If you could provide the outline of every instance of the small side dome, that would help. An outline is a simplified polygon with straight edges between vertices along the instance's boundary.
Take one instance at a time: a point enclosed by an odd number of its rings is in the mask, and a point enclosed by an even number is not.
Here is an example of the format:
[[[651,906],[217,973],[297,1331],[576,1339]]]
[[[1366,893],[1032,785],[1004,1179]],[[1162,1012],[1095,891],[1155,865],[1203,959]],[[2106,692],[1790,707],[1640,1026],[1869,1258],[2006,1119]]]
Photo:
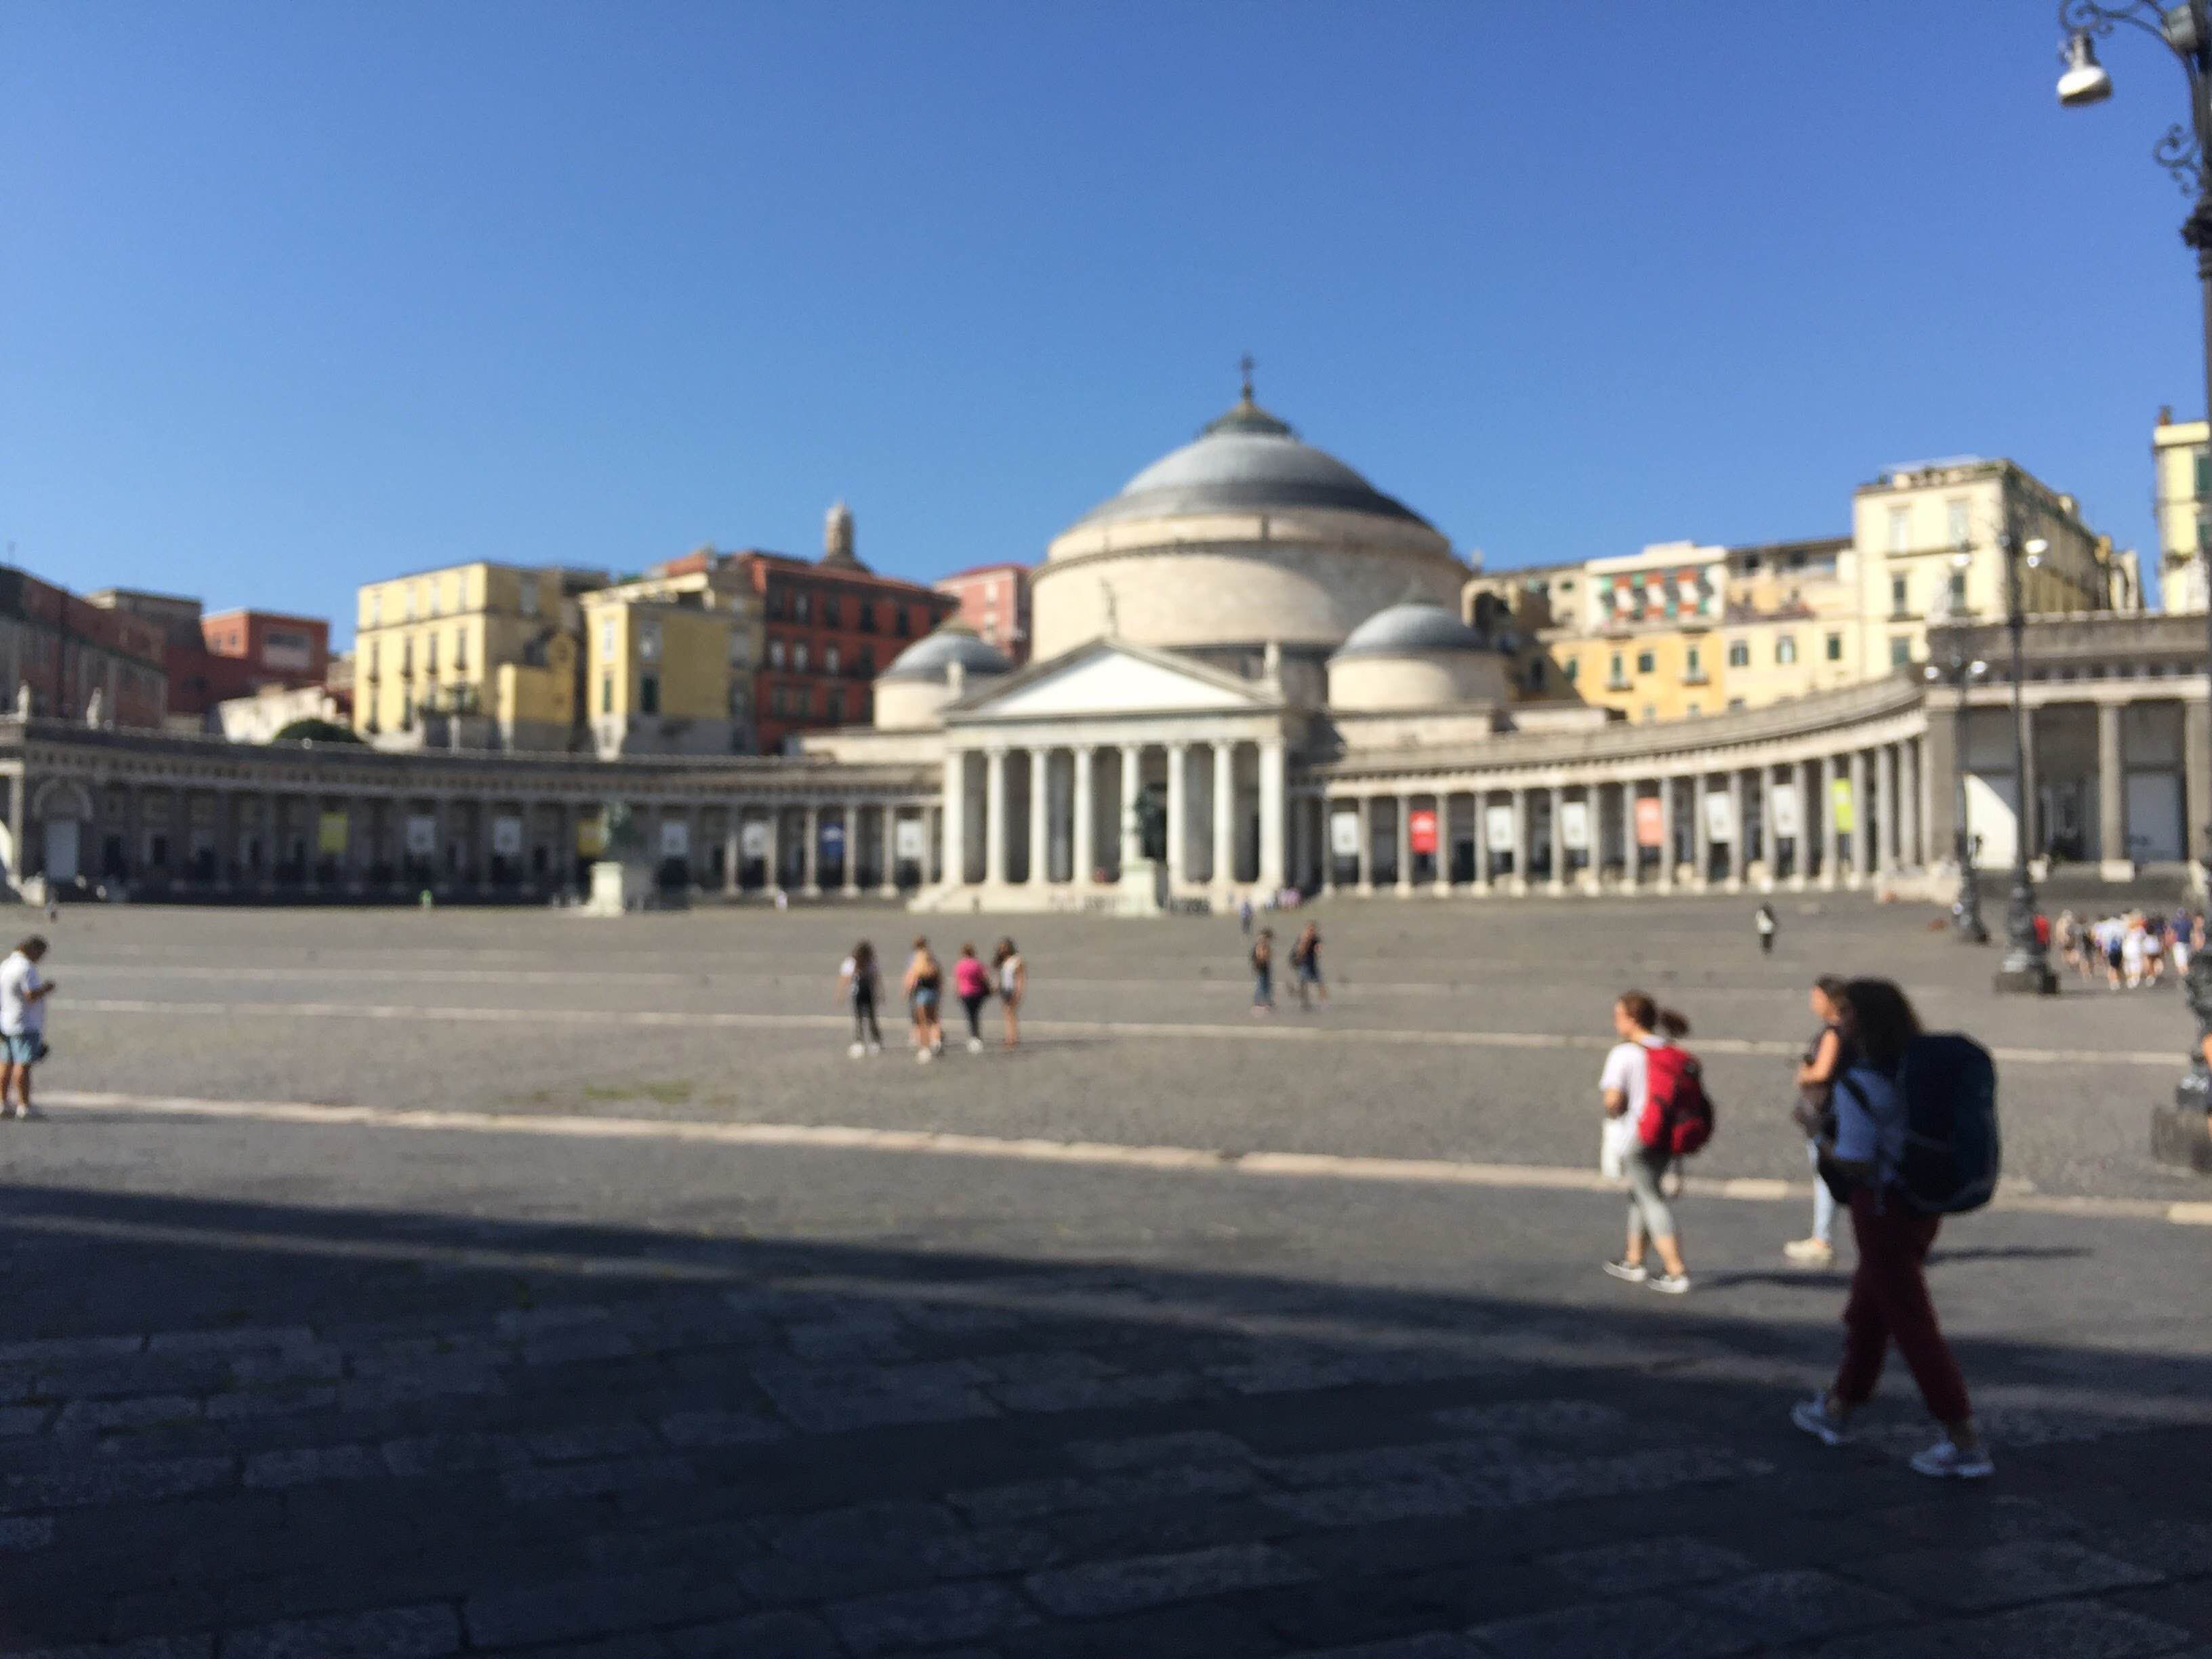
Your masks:
[[[1487,651],[1498,648],[1492,641],[1437,605],[1412,602],[1392,605],[1373,615],[1355,628],[1334,656],[1341,657],[1361,655],[1389,655],[1443,651]]]
[[[957,661],[968,677],[1001,675],[1012,672],[1012,661],[975,634],[971,627],[956,619],[946,623],[901,653],[878,677],[881,679],[925,679],[942,682],[947,679],[951,666]]]

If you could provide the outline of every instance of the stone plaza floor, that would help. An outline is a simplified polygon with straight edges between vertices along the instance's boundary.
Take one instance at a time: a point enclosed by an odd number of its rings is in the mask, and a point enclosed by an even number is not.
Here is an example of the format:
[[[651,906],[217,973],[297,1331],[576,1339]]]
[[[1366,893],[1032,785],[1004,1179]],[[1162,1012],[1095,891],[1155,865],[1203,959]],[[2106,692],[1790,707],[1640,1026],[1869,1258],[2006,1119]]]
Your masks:
[[[2212,1653],[2212,1188],[2149,1161],[2147,1116],[2179,1074],[2191,1026],[2174,989],[1996,1000],[1993,957],[1927,931],[1925,909],[1791,896],[1771,961],[1752,942],[1749,902],[1334,902],[1275,922],[1320,921],[1333,1000],[1256,1019],[1235,921],[913,917],[886,908],[717,909],[599,922],[556,913],[70,909],[53,926],[49,1121],[0,1127],[0,1651],[143,1656],[1244,1656],[2145,1655]],[[1791,1269],[1778,1246],[1805,1231],[1808,1170],[1784,1115],[1813,974],[1881,970],[1999,1054],[2009,1181],[2001,1204],[1947,1228],[1932,1279],[2000,1464],[1986,1485],[1938,1486],[1904,1467],[1929,1435],[1900,1366],[1850,1449],[1826,1451],[1786,1420],[1834,1364],[1844,1273]],[[1676,1301],[1604,1279],[1622,1206],[1595,1177],[1595,1082],[1613,994],[1635,983],[1690,1015],[1723,1119],[1681,1210],[1697,1288]],[[1033,973],[1024,1046],[915,1065],[894,1027],[884,1056],[852,1060],[832,975],[854,937],[873,937],[895,975],[918,929],[945,953],[1013,931]]]

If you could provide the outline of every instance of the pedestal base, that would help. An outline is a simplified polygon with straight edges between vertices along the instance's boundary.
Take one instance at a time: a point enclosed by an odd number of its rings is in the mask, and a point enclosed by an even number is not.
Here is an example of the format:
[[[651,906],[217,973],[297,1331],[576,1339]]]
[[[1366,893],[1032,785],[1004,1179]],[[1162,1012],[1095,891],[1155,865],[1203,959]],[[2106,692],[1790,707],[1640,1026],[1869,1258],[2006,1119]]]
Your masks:
[[[1993,989],[2001,994],[2056,995],[2059,988],[2056,972],[2046,967],[2010,969],[2000,969],[1993,975]]]
[[[590,892],[581,908],[585,915],[595,916],[617,916],[648,907],[653,893],[653,871],[648,866],[601,860],[592,864]]]
[[[2164,1165],[2212,1176],[2212,1122],[2199,1103],[2186,1102],[2153,1108],[2150,1148],[2154,1161]]]

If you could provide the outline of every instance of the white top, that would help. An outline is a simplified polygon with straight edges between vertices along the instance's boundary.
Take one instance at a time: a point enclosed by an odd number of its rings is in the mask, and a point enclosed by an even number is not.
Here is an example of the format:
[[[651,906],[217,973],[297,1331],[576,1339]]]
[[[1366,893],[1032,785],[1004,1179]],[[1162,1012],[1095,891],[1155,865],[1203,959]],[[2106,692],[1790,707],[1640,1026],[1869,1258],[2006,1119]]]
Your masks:
[[[1021,959],[1018,954],[1007,958],[1000,967],[1000,985],[1002,996],[1011,997],[1017,994],[1017,976],[1021,968]]]
[[[44,1026],[45,1006],[44,1000],[32,1000],[28,995],[44,985],[36,963],[19,950],[0,962],[0,1035],[16,1036],[41,1033]]]
[[[1632,1121],[1640,1119],[1648,1095],[1648,1049],[1663,1045],[1664,1040],[1655,1036],[1635,1042],[1622,1042],[1607,1054],[1600,1080],[1601,1092],[1620,1090],[1626,1097],[1626,1115]]]

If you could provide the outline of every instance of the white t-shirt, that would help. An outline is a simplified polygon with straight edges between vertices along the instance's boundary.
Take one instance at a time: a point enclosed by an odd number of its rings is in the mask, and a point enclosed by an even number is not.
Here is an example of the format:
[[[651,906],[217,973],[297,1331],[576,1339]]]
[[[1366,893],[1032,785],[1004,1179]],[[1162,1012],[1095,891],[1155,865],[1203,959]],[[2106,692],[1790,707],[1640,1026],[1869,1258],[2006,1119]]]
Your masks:
[[[0,1035],[15,1036],[40,1033],[43,1030],[45,1011],[44,1000],[31,1000],[28,996],[44,983],[36,965],[20,951],[10,953],[0,964]]]
[[[1648,1096],[1648,1049],[1662,1045],[1663,1039],[1654,1036],[1634,1042],[1622,1042],[1608,1053],[1601,1077],[1601,1092],[1620,1090],[1626,1097],[1626,1117],[1632,1122],[1640,1120]]]

